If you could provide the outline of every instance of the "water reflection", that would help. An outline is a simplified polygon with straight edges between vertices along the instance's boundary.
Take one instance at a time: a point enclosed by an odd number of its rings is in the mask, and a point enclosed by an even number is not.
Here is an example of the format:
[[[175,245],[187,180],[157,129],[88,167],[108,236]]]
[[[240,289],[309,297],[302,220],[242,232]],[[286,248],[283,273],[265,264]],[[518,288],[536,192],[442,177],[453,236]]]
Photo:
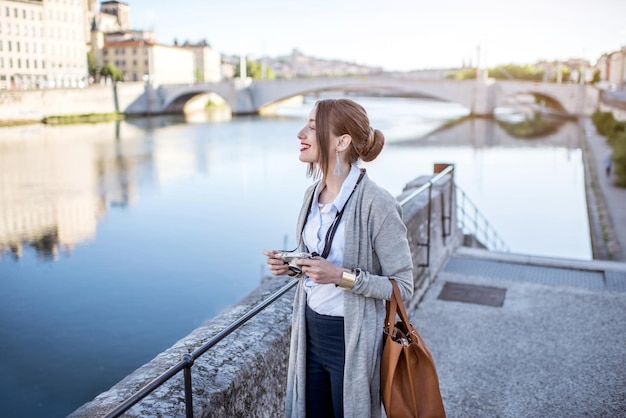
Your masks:
[[[4,128],[0,144],[0,246],[0,254],[7,253],[16,259],[22,257],[24,245],[34,248],[41,259],[56,259],[59,253],[70,252],[76,245],[95,239],[98,221],[106,215],[107,206],[127,206],[137,192],[134,176],[137,165],[152,157],[139,149],[140,142],[131,135],[124,142],[119,137],[119,124],[110,124],[70,126],[53,126],[37,125],[26,127]],[[141,134],[135,131],[135,138]]]
[[[158,118],[140,118],[109,124],[62,126],[39,125],[26,127],[5,128],[0,143],[0,196],[0,253],[10,254],[15,260],[23,256],[23,245],[32,247],[41,259],[56,259],[60,253],[69,253],[77,245],[95,239],[98,223],[112,207],[125,208],[136,199],[139,187],[162,184],[198,173],[208,173],[216,154],[227,152],[223,143],[217,149],[215,142],[200,137],[191,141],[185,138],[190,121],[200,125],[204,136],[213,131],[213,123],[228,121],[226,113],[219,109],[211,113],[203,112],[185,116],[170,116]],[[410,124],[410,114],[397,114],[393,124],[386,120],[376,120],[377,108],[372,106],[372,119],[389,132],[388,147],[470,147],[476,152],[484,148],[556,147],[568,149],[579,149],[579,129],[576,123],[559,121],[558,128],[545,132],[539,142],[513,136],[509,129],[489,119],[471,118],[449,125],[442,125],[441,119],[434,119],[441,127],[423,136],[421,131],[431,126],[426,118]],[[265,119],[272,121],[299,116],[308,106],[299,106],[276,117]],[[237,120],[260,124],[262,119],[240,118]]]

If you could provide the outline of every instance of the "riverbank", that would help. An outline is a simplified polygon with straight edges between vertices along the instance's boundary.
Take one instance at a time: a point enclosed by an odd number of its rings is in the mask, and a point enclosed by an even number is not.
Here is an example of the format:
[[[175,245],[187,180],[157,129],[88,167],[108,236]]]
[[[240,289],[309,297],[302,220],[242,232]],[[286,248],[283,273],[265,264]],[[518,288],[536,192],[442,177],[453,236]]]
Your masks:
[[[594,259],[625,261],[626,234],[626,189],[615,186],[612,175],[606,175],[603,159],[610,153],[611,149],[605,138],[597,132],[590,118],[582,118],[580,122],[582,136],[581,145],[585,170],[585,180],[587,204],[589,216],[590,229]]]

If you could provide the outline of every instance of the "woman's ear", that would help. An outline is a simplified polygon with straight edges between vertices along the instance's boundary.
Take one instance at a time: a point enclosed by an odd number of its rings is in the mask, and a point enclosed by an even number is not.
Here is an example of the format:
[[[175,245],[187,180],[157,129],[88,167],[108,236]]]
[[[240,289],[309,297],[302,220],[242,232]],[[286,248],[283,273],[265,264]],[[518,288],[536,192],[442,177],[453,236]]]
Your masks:
[[[341,152],[347,149],[349,146],[352,140],[351,136],[349,134],[345,134],[340,136],[338,141],[337,148],[338,151]]]

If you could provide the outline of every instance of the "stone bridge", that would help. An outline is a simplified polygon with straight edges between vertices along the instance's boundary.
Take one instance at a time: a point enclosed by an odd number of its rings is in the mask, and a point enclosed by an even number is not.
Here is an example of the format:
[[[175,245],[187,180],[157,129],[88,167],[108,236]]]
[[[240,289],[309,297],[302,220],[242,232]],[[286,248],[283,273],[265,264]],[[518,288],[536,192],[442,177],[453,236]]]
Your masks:
[[[144,97],[125,110],[126,113],[183,113],[183,108],[196,97],[210,93],[215,93],[224,99],[234,114],[255,114],[267,106],[295,96],[313,94],[326,91],[350,91],[365,94],[375,94],[399,97],[426,97],[460,104],[468,108],[474,116],[491,116],[495,108],[504,105],[507,99],[519,94],[530,94],[553,103],[564,114],[575,116],[589,116],[597,109],[599,95],[596,87],[571,83],[563,84],[510,80],[479,79],[473,80],[435,80],[413,79],[407,76],[377,75],[371,76],[325,78],[308,78],[281,80],[261,80],[241,79],[226,80],[216,83],[206,83],[187,85],[166,85],[155,87],[147,85]]]

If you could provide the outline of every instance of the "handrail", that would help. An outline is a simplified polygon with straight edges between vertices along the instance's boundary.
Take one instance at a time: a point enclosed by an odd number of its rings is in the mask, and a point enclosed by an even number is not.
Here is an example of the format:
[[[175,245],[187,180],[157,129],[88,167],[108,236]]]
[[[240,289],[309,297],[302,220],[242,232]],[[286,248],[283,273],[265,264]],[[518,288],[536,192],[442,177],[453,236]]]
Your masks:
[[[423,185],[419,187],[404,198],[399,202],[402,207],[426,190],[428,191],[428,202],[426,235],[426,242],[418,242],[417,246],[426,248],[426,261],[418,264],[418,267],[428,267],[430,260],[430,252],[432,205],[432,186],[448,175],[451,175],[451,185],[450,189],[452,194],[454,187],[454,165],[447,165],[443,170],[434,176],[427,182]],[[451,230],[452,208],[451,201],[449,207],[449,212],[446,216],[445,205],[445,198],[444,200],[442,194],[442,218],[443,226],[442,230],[444,239],[449,235]],[[446,234],[445,222],[447,219],[450,225]]]
[[[191,385],[191,367],[195,360],[223,339],[272,303],[277,299],[294,287],[298,280],[294,279],[275,292],[269,297],[257,305],[248,312],[212,338],[192,353],[183,355],[183,360],[156,378],[122,403],[116,408],[105,416],[105,418],[111,418],[118,417],[183,369],[185,373],[185,394],[186,414],[187,418],[193,418],[192,396]]]
[[[510,250],[505,242],[491,225],[483,214],[479,211],[477,207],[460,187],[456,186],[457,193],[459,194],[461,199],[457,199],[457,205],[458,221],[463,232],[474,236],[476,240],[490,250],[495,251],[502,251],[509,252]],[[468,210],[465,209],[468,204],[473,212],[473,218],[468,221],[466,217],[469,217]]]
[[[194,361],[226,337],[294,287],[299,280],[293,279],[231,324],[192,353],[182,355],[182,360],[177,364],[157,377],[106,415],[105,418],[117,418],[152,392],[182,370],[184,371],[185,408],[187,418],[193,418],[193,407],[191,371]],[[451,200],[456,186],[454,182],[454,165],[448,165],[445,169],[431,178],[428,182],[421,186],[401,200],[399,204],[403,206],[422,193],[428,190],[428,213],[427,242],[417,244],[421,246],[425,246],[427,251],[425,264],[419,266],[428,266],[430,255],[430,237],[432,190],[433,185],[449,174],[451,178],[450,197]],[[443,234],[444,238],[451,234],[452,208],[452,201],[450,201],[447,215],[442,194],[442,210]],[[467,199],[477,212],[476,206]],[[448,223],[448,228],[446,233],[446,219]],[[465,194],[462,192],[465,199]]]

